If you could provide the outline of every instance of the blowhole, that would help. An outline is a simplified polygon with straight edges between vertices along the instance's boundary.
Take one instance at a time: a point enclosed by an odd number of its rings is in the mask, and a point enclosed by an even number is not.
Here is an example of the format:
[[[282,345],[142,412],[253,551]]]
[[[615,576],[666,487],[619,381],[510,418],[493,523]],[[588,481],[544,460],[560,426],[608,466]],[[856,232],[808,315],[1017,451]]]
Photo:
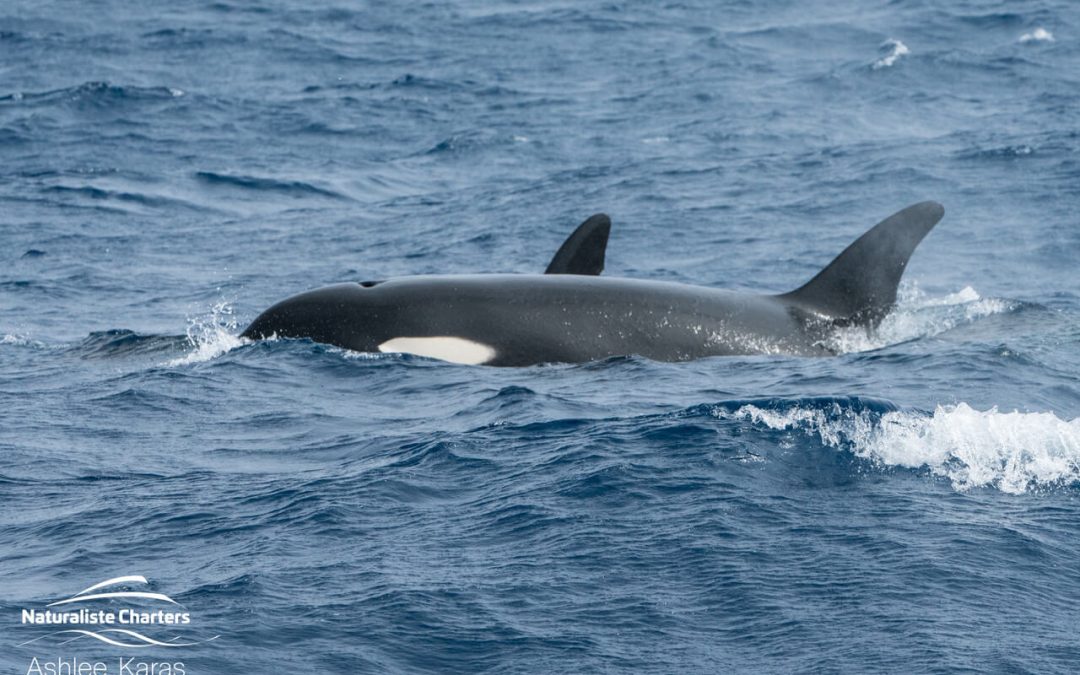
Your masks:
[[[380,280],[378,281],[365,281],[359,282],[359,285],[364,288],[372,288],[384,282]]]

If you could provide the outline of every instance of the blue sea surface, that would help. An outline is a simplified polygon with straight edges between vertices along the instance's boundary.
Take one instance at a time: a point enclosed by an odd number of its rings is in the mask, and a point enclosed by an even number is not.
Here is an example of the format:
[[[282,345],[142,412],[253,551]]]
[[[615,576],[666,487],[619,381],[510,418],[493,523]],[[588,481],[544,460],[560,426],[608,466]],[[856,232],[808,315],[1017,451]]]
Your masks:
[[[1070,0],[613,1],[301,2],[297,0],[5,1],[0,8],[0,670],[26,674],[36,659],[105,660],[114,674],[120,657],[174,663],[196,673],[357,673],[1076,672],[1080,670],[1080,7]],[[565,236],[592,212],[614,220],[605,274],[771,293],[797,288],[872,224],[924,198],[943,202],[947,214],[910,260],[896,309],[875,333],[839,330],[832,359],[769,355],[662,364],[631,355],[594,363],[505,369],[456,365],[412,356],[358,354],[304,340],[243,341],[237,335],[266,306],[325,283],[428,273],[541,272]],[[165,595],[190,613],[190,625],[138,629],[171,646],[116,647],[93,636],[24,623],[23,614],[117,577],[138,576],[111,588]],[[103,609],[128,606],[116,597],[93,601]]]

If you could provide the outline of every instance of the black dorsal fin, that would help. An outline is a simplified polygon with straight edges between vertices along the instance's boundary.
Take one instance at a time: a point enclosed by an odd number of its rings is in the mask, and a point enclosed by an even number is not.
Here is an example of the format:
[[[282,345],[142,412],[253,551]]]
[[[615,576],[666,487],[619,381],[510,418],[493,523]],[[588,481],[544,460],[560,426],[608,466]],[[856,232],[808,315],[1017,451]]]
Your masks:
[[[557,252],[545,271],[546,274],[600,275],[604,267],[606,247],[610,231],[611,221],[606,214],[596,214],[587,219],[570,235]]]
[[[781,297],[809,311],[858,324],[876,325],[895,304],[898,285],[909,258],[918,244],[943,216],[945,210],[938,202],[926,201],[908,207],[894,214],[875,226],[846,248],[841,254],[804,286]]]

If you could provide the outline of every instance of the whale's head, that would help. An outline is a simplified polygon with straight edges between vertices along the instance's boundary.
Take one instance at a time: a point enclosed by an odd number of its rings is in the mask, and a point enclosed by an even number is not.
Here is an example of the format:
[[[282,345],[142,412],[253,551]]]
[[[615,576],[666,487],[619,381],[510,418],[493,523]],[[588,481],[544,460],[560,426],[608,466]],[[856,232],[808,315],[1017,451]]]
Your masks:
[[[272,306],[257,317],[240,336],[252,340],[275,338],[307,338],[317,342],[335,345],[360,351],[373,351],[379,345],[377,331],[380,303],[372,295],[373,289],[382,282],[369,282],[339,284],[309,291],[292,296]],[[357,330],[362,326],[368,326],[369,330]]]
[[[475,365],[489,363],[497,357],[497,351],[489,344],[443,330],[447,313],[440,303],[431,301],[427,286],[423,284],[411,294],[406,289],[403,299],[400,287],[397,295],[385,292],[393,283],[383,289],[382,282],[368,282],[340,284],[310,291],[290,297],[269,308],[255,319],[242,334],[245,339],[300,338],[362,352],[405,353],[458,363]]]

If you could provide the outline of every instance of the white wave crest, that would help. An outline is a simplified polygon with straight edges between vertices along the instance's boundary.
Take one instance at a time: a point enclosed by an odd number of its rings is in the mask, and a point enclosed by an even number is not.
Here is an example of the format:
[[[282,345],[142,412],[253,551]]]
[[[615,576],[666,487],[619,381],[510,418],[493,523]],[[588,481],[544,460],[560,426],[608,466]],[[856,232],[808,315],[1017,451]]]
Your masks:
[[[856,455],[889,466],[929,469],[931,473],[949,479],[957,491],[980,487],[994,487],[1006,493],[1019,494],[1035,489],[1080,483],[1080,418],[1066,422],[1052,413],[1000,412],[996,407],[981,412],[962,402],[954,406],[938,406],[931,415],[901,411],[887,412],[878,417],[869,412],[844,411],[837,405],[830,411],[797,407],[789,410],[773,411],[746,404],[733,412],[720,410],[715,414],[722,418],[744,419],[777,430],[795,430],[817,438],[824,446],[850,450]]]
[[[1021,35],[1019,39],[1019,43],[1038,42],[1054,42],[1054,37],[1052,33],[1043,28],[1039,27],[1032,32]]]
[[[0,345],[23,346],[28,346],[36,348],[44,348],[46,347],[45,343],[32,339],[26,336],[22,336],[14,334],[3,334],[0,338]]]
[[[208,361],[247,343],[247,341],[236,334],[239,329],[237,322],[233,315],[233,307],[227,302],[221,302],[214,305],[208,315],[203,315],[188,319],[187,338],[192,350],[183,356],[170,360],[166,365],[172,367]]]
[[[897,39],[888,39],[881,46],[881,51],[888,50],[884,55],[873,63],[872,68],[876,70],[879,69],[893,66],[898,59],[910,53],[909,48],[901,41]]]
[[[824,346],[839,354],[873,350],[914,339],[933,336],[987,316],[1011,311],[1017,307],[1014,302],[993,298],[982,298],[972,287],[966,287],[955,293],[936,298],[928,296],[913,283],[900,286],[896,307],[873,332],[857,326],[836,329],[824,340]]]

